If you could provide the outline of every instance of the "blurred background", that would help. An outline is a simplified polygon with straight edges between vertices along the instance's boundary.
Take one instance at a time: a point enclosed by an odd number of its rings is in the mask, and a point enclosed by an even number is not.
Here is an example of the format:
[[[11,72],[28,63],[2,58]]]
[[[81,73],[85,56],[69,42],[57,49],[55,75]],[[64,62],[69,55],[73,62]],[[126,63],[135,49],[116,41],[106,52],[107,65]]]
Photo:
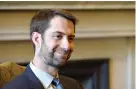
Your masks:
[[[71,58],[68,67],[67,65],[68,70],[62,69],[66,76],[67,75],[73,76],[81,75],[77,79],[82,82],[85,89],[134,89],[135,69],[134,71],[135,59],[134,61],[135,55],[135,2],[133,1],[96,1],[58,1],[38,1],[30,2],[26,1],[20,2],[21,1],[9,2],[11,1],[3,2],[1,0],[0,5],[0,63],[10,61],[22,64],[28,63],[29,61],[33,59],[33,50],[31,42],[29,36],[29,27],[30,21],[32,17],[38,10],[43,9],[55,8],[56,9],[66,9],[68,10],[79,19],[78,25],[76,27],[76,32],[75,49]],[[79,71],[75,74],[74,72],[72,75],[69,73],[72,72],[70,68],[76,68],[72,71]],[[72,65],[77,65],[73,67]],[[81,79],[81,77],[84,78],[85,79]],[[78,70],[76,66],[78,66]]]

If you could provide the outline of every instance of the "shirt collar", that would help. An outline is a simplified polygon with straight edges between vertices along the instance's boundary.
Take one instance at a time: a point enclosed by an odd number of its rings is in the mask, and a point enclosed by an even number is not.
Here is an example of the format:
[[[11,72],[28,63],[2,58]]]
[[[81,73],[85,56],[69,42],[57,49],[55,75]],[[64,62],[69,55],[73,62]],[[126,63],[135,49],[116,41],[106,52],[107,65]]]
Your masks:
[[[52,81],[54,77],[46,72],[45,72],[38,68],[34,65],[32,64],[34,63],[30,62],[30,67],[34,73],[43,85],[45,88],[48,88]],[[58,78],[58,73],[57,76]]]

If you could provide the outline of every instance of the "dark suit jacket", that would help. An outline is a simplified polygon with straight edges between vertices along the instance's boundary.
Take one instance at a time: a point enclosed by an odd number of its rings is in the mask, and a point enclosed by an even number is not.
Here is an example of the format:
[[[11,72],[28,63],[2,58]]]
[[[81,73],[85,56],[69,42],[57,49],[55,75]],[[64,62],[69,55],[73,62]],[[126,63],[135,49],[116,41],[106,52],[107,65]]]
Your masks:
[[[3,87],[2,89],[44,89],[43,85],[41,83],[32,71],[28,65],[25,70],[22,74],[18,76]],[[60,81],[63,85],[64,87],[64,89],[83,89],[81,85],[75,80],[71,78],[59,75]]]

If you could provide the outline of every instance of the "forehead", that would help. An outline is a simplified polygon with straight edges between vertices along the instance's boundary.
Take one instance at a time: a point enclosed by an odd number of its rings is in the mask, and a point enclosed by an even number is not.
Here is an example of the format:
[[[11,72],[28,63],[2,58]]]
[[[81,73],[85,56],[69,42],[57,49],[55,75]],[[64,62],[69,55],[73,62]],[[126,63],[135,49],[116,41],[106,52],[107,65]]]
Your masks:
[[[67,34],[74,34],[74,26],[73,22],[63,17],[59,16],[55,16],[50,22],[49,26],[50,24],[50,26],[48,30],[51,32],[59,31],[60,32]]]

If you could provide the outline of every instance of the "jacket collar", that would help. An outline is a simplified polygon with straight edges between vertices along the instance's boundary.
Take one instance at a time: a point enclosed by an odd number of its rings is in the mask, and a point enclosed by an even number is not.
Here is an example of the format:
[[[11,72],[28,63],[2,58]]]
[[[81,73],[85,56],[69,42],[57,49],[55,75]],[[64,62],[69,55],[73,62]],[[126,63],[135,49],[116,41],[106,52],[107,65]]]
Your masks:
[[[44,89],[43,85],[41,83],[35,75],[30,68],[30,66],[28,65],[25,70],[24,72],[24,76],[25,74],[27,76],[29,85],[31,89]]]
[[[25,70],[24,73],[25,76],[27,76],[29,85],[31,89],[44,89],[43,85],[41,83],[34,73],[32,71],[29,65],[28,65]],[[61,75],[59,75],[59,80],[61,84],[63,84],[64,89],[69,89],[67,85],[66,83],[65,85],[65,79],[64,81]]]

